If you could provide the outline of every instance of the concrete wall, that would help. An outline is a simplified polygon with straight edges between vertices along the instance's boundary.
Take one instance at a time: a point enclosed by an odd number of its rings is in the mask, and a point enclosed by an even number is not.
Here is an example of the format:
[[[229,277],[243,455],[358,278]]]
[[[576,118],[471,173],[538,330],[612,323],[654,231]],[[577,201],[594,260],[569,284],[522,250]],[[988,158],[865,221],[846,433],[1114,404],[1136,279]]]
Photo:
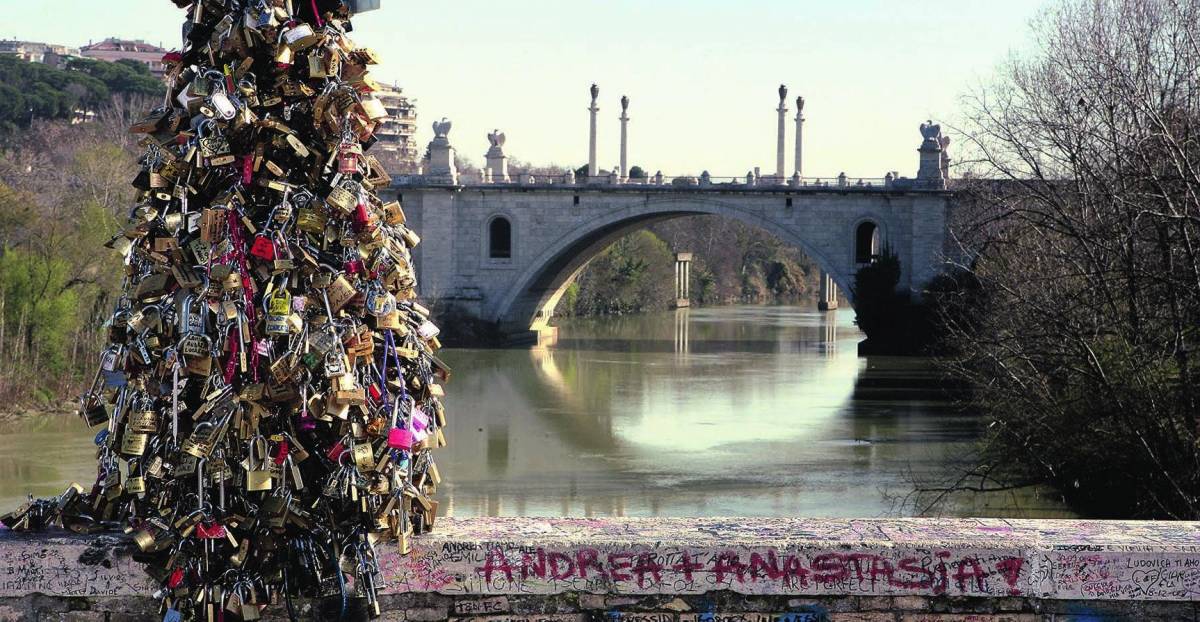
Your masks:
[[[420,290],[424,296],[452,300],[481,317],[521,330],[548,316],[562,289],[589,260],[618,238],[660,220],[695,214],[713,214],[738,220],[763,229],[804,250],[848,293],[854,275],[854,229],[867,219],[880,225],[883,241],[898,253],[903,268],[901,287],[920,287],[939,270],[942,260],[949,192],[889,190],[877,187],[794,188],[771,186],[738,190],[715,187],[563,186],[481,186],[463,187],[395,187],[414,228],[424,240],[416,253]],[[487,250],[487,225],[496,217],[505,217],[513,224],[512,258],[490,259]]]
[[[668,622],[746,621],[917,622],[1000,622],[1200,619],[1200,523],[1000,520],[616,519],[498,519],[440,520],[434,534],[420,538],[411,557],[398,557],[393,546],[381,550],[387,588],[382,599],[385,620],[464,620],[574,622],[609,620]],[[0,620],[160,620],[148,595],[154,588],[128,556],[128,543],[114,538],[3,536],[0,542]],[[279,605],[267,609],[265,619],[287,619]]]

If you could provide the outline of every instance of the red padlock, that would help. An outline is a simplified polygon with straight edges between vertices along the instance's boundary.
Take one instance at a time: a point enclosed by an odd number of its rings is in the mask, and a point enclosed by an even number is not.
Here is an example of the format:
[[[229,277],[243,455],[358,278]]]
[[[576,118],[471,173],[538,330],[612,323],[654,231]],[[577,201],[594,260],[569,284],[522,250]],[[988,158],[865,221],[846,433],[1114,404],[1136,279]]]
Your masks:
[[[250,254],[260,259],[267,261],[274,261],[277,253],[274,241],[270,238],[260,233],[256,236],[251,248]]]
[[[329,449],[326,455],[332,461],[337,462],[342,454],[346,451],[346,447],[340,439],[339,441]]]
[[[356,233],[361,232],[370,224],[370,215],[367,207],[365,203],[359,202],[356,206],[352,216],[352,225],[353,229]]]
[[[196,534],[198,538],[213,540],[226,538],[227,534],[225,526],[217,522],[206,524],[202,522],[196,528]]]
[[[344,143],[339,147],[338,164],[338,172],[344,175],[352,175],[358,173],[358,156],[362,149],[354,145]]]
[[[290,446],[287,440],[284,439],[279,442],[276,453],[273,459],[276,465],[282,465],[286,460],[290,452]]]

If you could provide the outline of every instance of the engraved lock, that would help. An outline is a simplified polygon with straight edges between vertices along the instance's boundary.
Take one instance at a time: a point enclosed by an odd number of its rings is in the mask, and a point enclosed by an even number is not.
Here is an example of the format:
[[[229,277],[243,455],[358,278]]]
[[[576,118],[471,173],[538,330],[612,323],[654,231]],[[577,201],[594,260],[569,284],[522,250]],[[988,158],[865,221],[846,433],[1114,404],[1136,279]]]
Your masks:
[[[297,212],[296,225],[301,231],[315,235],[323,235],[328,221],[327,217],[316,209],[311,207],[298,210]]]
[[[211,166],[221,166],[230,164],[237,159],[230,152],[230,146],[228,140],[212,120],[208,120],[197,127],[200,155],[208,159]]]
[[[159,416],[158,412],[154,410],[152,402],[146,399],[139,409],[131,412],[128,423],[129,429],[134,432],[152,434],[158,432]]]
[[[181,334],[205,334],[207,327],[207,318],[208,310],[202,299],[195,295],[188,295],[183,299],[178,312],[178,329]]]
[[[406,216],[400,203],[394,201],[388,203],[383,206],[384,219],[385,223],[392,226],[401,225],[406,224]]]
[[[127,478],[125,485],[125,492],[132,494],[142,494],[146,492],[146,483],[144,477],[140,476],[132,476]]]
[[[197,265],[204,265],[208,264],[211,258],[211,244],[199,237],[188,242],[188,248],[191,253],[194,260]]]
[[[343,215],[348,215],[353,211],[358,202],[357,192],[354,192],[343,186],[337,186],[332,189],[326,198],[325,203]]]
[[[266,330],[269,335],[277,336],[289,334],[289,316],[291,312],[292,297],[286,288],[280,287],[268,297],[267,304]]]
[[[283,32],[283,40],[291,50],[298,51],[306,49],[317,43],[319,36],[315,34],[311,26],[305,23],[299,23],[299,24]]]
[[[141,456],[144,454],[149,442],[149,435],[144,433],[137,433],[126,427],[120,447],[120,453],[127,456]]]
[[[192,333],[183,336],[179,344],[179,352],[185,357],[207,357],[211,356],[212,348],[212,340],[208,335]]]
[[[333,313],[337,313],[343,307],[357,294],[357,291],[344,276],[339,274],[330,284],[327,290],[328,300],[330,308]]]

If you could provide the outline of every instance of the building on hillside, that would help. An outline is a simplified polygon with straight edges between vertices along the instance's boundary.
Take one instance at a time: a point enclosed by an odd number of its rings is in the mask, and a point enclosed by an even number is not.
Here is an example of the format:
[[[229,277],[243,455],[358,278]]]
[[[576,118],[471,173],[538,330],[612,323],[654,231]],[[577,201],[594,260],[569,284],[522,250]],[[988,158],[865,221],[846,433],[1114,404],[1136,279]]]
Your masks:
[[[67,58],[74,56],[80,56],[80,50],[69,46],[28,41],[6,40],[0,40],[0,55],[9,56],[15,56],[24,61],[34,63],[41,63],[60,67],[64,65]]]
[[[126,40],[114,38],[109,38],[97,43],[91,43],[81,48],[79,52],[83,57],[112,62],[127,59],[134,60],[144,64],[155,77],[164,78],[166,67],[162,60],[167,51],[163,48],[147,43],[142,40]]]
[[[392,172],[413,172],[419,164],[421,155],[415,140],[417,115],[415,102],[404,95],[401,88],[395,85],[381,89],[377,94],[390,116],[380,124],[375,133],[379,141],[372,151],[382,153],[381,162]]]

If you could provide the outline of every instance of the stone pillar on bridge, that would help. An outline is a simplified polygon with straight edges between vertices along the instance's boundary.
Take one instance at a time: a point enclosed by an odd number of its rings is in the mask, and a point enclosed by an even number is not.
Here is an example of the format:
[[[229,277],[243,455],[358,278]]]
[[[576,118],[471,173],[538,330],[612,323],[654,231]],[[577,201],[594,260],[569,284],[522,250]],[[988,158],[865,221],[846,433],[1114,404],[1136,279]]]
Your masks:
[[[921,189],[946,189],[946,176],[943,170],[943,138],[940,125],[935,124],[930,120],[920,126],[923,141],[919,149],[920,159],[916,182],[916,186]],[[945,141],[947,147],[949,142]]]
[[[448,139],[448,134],[452,127],[452,122],[444,118],[440,121],[433,123],[435,137],[429,144],[430,166],[427,176],[431,183],[457,185],[458,178],[455,160],[455,151]]]
[[[818,309],[822,311],[830,311],[838,308],[838,286],[831,276],[822,269],[820,273]]]
[[[629,174],[627,154],[627,127],[629,119],[627,112],[629,101],[628,96],[622,96],[621,101],[621,105],[622,111],[619,119],[621,123],[620,148],[620,158],[619,171],[620,181],[623,183],[629,179]]]
[[[795,142],[795,158],[793,179],[798,181],[803,179],[802,156],[802,141],[804,117],[803,116],[803,110],[805,101],[803,97],[796,97],[797,114],[795,120],[796,125]]]
[[[676,253],[675,270],[675,287],[676,293],[675,308],[685,308],[690,307],[690,264],[692,260],[692,253]]]
[[[507,164],[507,158],[503,150],[506,139],[505,134],[497,129],[487,136],[491,146],[485,155],[486,165],[484,177],[487,183],[510,183]]]
[[[597,157],[597,123],[599,108],[597,104],[597,100],[599,93],[599,89],[596,84],[592,84],[590,92],[591,94],[591,103],[589,108],[590,118],[589,149],[589,156],[587,173],[588,177],[587,183],[591,183],[598,174]]]
[[[781,84],[778,91],[780,99],[778,108],[777,143],[777,153],[775,177],[774,183],[785,183],[786,178],[785,165],[786,121],[786,114],[788,110],[786,105],[787,89],[786,85]]]

